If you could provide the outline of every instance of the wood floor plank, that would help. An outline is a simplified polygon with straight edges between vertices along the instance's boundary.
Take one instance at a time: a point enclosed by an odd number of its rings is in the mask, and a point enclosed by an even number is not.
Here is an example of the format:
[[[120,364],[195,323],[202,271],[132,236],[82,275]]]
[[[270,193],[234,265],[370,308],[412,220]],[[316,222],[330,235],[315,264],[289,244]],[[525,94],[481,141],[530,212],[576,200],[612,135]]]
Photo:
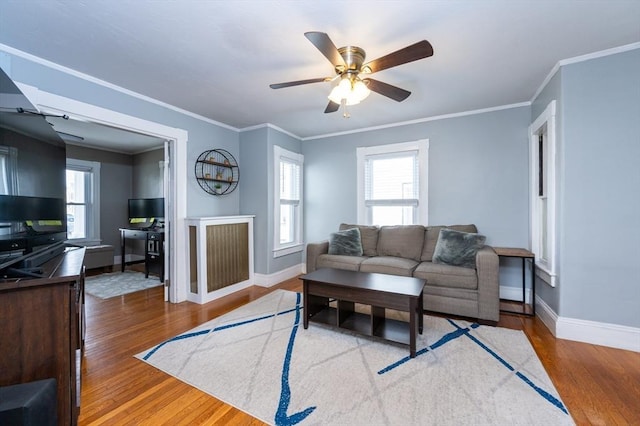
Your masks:
[[[171,304],[163,301],[163,287],[158,287],[111,299],[103,300],[87,295],[86,314],[87,332],[82,370],[82,402],[79,425],[220,425],[225,424],[262,425],[262,422],[136,359],[135,355],[163,341],[258,298],[278,288],[301,292],[301,282],[296,278],[268,288],[255,286],[205,305],[190,303]],[[524,331],[574,419],[578,425],[601,424],[605,425],[628,424],[640,424],[640,353],[556,339],[538,318],[502,314],[498,326]]]

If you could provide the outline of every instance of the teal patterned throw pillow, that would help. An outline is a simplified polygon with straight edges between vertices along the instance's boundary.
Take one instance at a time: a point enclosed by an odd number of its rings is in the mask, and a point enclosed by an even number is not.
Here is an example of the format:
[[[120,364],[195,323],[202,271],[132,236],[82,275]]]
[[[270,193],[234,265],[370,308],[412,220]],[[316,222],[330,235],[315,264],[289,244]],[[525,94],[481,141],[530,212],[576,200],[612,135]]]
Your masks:
[[[443,228],[439,234],[433,257],[433,262],[469,268],[475,268],[476,264],[475,260],[477,251],[483,247],[486,239],[483,235],[458,231],[451,229]]]
[[[328,254],[339,255],[358,256],[362,256],[363,252],[360,230],[357,228],[351,228],[330,234]]]

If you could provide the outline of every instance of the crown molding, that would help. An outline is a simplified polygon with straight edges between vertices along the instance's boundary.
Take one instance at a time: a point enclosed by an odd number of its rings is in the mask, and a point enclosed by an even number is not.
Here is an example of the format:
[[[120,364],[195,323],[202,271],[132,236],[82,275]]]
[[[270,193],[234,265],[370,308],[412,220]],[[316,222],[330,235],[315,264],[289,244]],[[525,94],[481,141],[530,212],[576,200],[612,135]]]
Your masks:
[[[208,123],[216,125],[236,132],[240,130],[235,127],[219,122],[153,98],[130,90],[75,70],[58,64],[28,53],[4,44],[0,43],[0,50],[15,56],[64,73],[124,94],[174,111]]]
[[[530,106],[532,102],[523,102],[468,111],[441,115],[406,121],[393,123],[365,128],[356,129],[348,131],[332,133],[302,138],[303,141],[316,139],[320,139],[351,134],[378,130],[416,124],[427,122],[473,115],[521,107]]]
[[[574,57],[561,60],[557,62],[547,75],[530,100],[530,104],[535,100],[561,67],[568,65],[608,56],[633,50],[640,49],[640,42],[633,43],[613,48]]]

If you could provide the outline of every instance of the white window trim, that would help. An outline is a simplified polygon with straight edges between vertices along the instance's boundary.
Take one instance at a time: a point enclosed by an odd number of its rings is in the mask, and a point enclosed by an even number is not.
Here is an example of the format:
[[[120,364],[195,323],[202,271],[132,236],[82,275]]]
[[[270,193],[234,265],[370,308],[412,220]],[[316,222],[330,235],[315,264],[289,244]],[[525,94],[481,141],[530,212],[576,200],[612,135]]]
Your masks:
[[[364,176],[365,160],[367,156],[371,155],[395,153],[405,151],[418,151],[419,177],[419,201],[416,215],[417,219],[417,224],[428,225],[428,161],[429,139],[416,140],[416,141],[366,147],[359,147],[356,149],[357,163],[357,219],[359,224],[367,224],[367,210],[365,206],[365,181]]]
[[[88,235],[84,238],[69,240],[75,243],[90,245],[101,243],[100,222],[100,173],[101,163],[97,162],[68,158],[67,157],[66,164],[67,169],[86,171],[92,172],[92,184],[91,193],[93,198],[91,201],[92,210],[89,216],[89,223],[87,227]]]
[[[276,258],[303,251],[304,250],[303,231],[303,202],[304,198],[303,194],[304,184],[304,155],[290,151],[274,144],[274,158],[273,162],[274,168],[274,180],[273,184],[274,192],[273,196],[274,202],[273,208],[274,218],[273,227],[274,225],[273,238],[273,257]],[[283,156],[300,163],[301,167],[300,180],[300,190],[299,219],[295,230],[296,236],[294,243],[284,244],[280,244],[280,189],[279,185],[280,181],[280,160]]]
[[[557,174],[556,151],[556,103],[554,99],[529,127],[530,143],[530,228],[531,250],[536,256],[536,274],[551,286],[555,288],[558,277],[557,272],[556,209],[556,178]],[[549,242],[549,254],[546,260],[540,258],[541,248],[541,226],[538,213],[539,209],[538,185],[537,178],[539,164],[538,145],[538,136],[546,126],[547,137],[547,182],[546,187],[548,219],[547,228],[547,238]]]

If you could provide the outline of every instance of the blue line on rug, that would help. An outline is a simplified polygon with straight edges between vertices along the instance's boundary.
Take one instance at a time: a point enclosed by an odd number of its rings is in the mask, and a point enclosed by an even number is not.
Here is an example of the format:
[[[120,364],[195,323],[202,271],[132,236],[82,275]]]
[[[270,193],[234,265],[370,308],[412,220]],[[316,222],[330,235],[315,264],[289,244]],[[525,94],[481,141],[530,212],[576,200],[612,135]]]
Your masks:
[[[445,344],[466,334],[470,331],[469,328],[462,328],[455,326],[458,328],[451,332],[446,334],[433,344],[417,351],[416,353],[416,357],[428,352],[429,350],[433,350]],[[407,356],[402,358],[396,362],[389,365],[378,372],[379,375],[384,374],[409,361],[413,358]],[[474,328],[478,327],[478,324],[473,323],[470,327]]]
[[[279,404],[274,420],[277,425],[294,425],[302,421],[317,408],[314,406],[288,416],[287,412],[291,398],[291,389],[289,383],[289,374],[292,354],[300,318],[300,293],[297,293],[296,304],[296,314],[293,327],[290,335],[286,353],[284,359],[282,376],[281,381],[281,392]]]
[[[473,323],[467,328],[463,328],[450,319],[446,320],[457,329],[446,334],[433,344],[416,352],[416,357],[445,344],[460,337],[465,336],[469,338],[490,354],[508,369],[515,372],[517,376],[549,402],[558,408],[566,414],[568,413],[562,402],[543,389],[537,386],[523,374],[517,371],[505,360],[474,336],[469,333],[471,330],[479,327],[479,323]],[[412,359],[408,356],[378,371],[379,376],[411,360]]]
[[[482,348],[488,352],[507,368],[511,371],[515,372],[517,376],[549,402],[558,408],[566,414],[569,414],[567,410],[562,403],[562,402],[546,391],[533,383],[530,379],[520,372],[516,370],[505,360],[474,336],[470,335],[466,335],[468,337]],[[455,325],[451,320],[450,322]]]
[[[147,360],[162,347],[167,344],[172,342],[194,337],[212,332],[223,330],[235,327],[252,323],[258,321],[293,312],[293,311],[297,311],[297,307],[288,310],[256,318],[235,323],[228,324],[210,329],[201,330],[199,331],[176,336],[159,344],[147,353],[142,359]]]

